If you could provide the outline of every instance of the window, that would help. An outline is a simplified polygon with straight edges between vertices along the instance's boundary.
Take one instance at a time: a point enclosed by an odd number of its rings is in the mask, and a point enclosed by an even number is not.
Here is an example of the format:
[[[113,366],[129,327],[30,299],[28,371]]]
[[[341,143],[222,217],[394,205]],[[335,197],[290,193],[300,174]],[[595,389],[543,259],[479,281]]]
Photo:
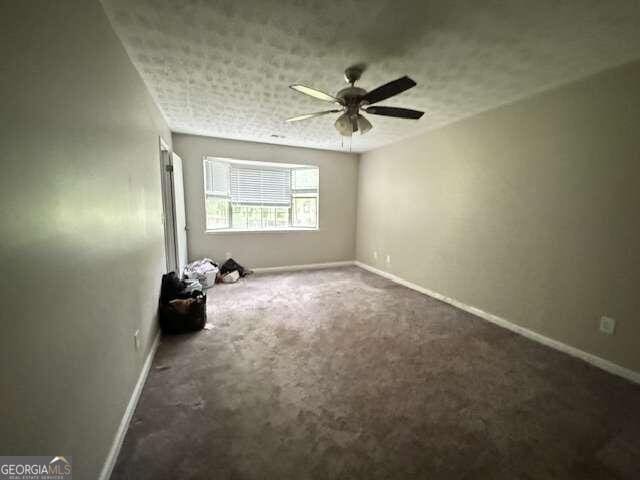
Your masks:
[[[319,191],[319,169],[315,166],[296,165],[245,161],[206,157],[203,162],[206,221],[206,231],[244,231],[314,229],[318,229]]]

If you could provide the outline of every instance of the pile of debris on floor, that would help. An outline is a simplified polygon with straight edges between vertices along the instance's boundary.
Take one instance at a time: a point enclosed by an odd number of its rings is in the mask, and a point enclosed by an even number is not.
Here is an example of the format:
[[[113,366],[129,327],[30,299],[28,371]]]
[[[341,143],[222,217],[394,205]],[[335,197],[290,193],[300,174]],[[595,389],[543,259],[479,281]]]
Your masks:
[[[184,272],[185,281],[194,284],[198,283],[204,288],[210,288],[216,283],[235,283],[242,277],[246,276],[252,272],[241,265],[231,258],[227,259],[220,267],[212,260],[208,258],[192,262],[185,267]]]
[[[211,259],[205,258],[188,264],[185,268],[182,277],[173,272],[163,275],[162,280],[159,309],[159,320],[161,328],[164,333],[173,334],[192,332],[206,328],[206,296],[205,291],[218,283],[233,283],[252,272],[230,258],[220,266]]]

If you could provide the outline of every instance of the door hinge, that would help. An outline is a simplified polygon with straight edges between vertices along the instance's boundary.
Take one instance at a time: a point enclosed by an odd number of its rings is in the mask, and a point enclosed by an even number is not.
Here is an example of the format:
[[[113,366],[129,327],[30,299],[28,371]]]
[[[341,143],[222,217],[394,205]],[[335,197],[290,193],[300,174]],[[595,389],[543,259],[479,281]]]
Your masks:
[[[173,172],[173,166],[171,165],[166,165],[165,168],[166,171],[169,172]]]

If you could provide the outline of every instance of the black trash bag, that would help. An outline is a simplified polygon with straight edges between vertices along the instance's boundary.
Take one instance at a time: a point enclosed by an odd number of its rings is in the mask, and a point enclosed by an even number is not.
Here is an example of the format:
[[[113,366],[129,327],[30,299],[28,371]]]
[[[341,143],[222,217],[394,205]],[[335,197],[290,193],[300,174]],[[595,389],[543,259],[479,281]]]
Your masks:
[[[159,320],[161,329],[164,333],[173,334],[190,332],[203,329],[206,322],[206,296],[201,291],[197,290],[190,292],[185,292],[186,284],[178,278],[175,272],[171,272],[162,276],[161,292],[159,306]]]
[[[184,291],[186,288],[186,283],[179,279],[175,271],[162,275],[161,291],[160,296],[160,303],[165,304],[172,300],[178,298],[188,298],[190,295],[185,296]]]
[[[194,297],[185,299],[175,299],[165,304],[160,304],[159,311],[159,320],[162,331],[166,334],[178,334],[197,331],[203,329],[206,323],[206,295],[201,294]]]
[[[220,266],[220,275],[224,276],[225,275],[233,271],[237,271],[242,278],[252,272],[250,270],[246,269],[241,265],[231,258],[230,258]]]

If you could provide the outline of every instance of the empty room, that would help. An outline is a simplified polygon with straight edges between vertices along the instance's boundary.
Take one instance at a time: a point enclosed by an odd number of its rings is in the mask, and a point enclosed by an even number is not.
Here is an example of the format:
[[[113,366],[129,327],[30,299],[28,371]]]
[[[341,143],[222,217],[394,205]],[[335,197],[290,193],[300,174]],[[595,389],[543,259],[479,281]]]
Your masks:
[[[640,479],[640,48],[640,2],[633,0],[9,0],[1,2],[2,94],[1,254],[2,284],[0,479],[23,480],[311,480]]]

